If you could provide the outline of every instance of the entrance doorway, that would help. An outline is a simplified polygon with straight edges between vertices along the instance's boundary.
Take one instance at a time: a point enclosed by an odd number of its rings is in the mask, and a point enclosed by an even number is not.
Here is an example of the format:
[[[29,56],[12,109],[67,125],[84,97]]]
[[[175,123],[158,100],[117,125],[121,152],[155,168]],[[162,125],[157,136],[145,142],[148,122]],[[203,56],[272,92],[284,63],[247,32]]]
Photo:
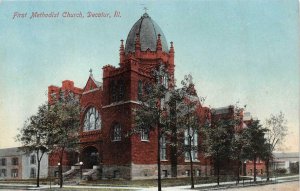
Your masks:
[[[88,169],[92,169],[94,165],[99,165],[100,162],[98,150],[94,147],[93,146],[89,146],[83,149],[81,157],[82,157],[83,167]]]

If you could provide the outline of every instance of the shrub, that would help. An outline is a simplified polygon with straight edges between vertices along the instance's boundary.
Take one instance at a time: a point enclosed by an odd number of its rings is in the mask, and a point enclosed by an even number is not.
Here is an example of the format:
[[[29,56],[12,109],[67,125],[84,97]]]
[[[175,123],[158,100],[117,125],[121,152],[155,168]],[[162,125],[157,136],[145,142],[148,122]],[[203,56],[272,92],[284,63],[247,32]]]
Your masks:
[[[275,170],[276,173],[281,174],[285,174],[287,171],[287,169],[283,168],[279,168]]]

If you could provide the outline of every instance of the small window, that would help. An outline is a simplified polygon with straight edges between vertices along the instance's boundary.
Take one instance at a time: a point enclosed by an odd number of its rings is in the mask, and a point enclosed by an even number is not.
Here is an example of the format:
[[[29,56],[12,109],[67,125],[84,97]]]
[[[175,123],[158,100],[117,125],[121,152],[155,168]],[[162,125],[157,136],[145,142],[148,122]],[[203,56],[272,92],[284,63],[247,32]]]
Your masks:
[[[120,101],[124,100],[125,90],[125,86],[123,81],[121,79],[118,84],[119,93],[118,97],[118,101]]]
[[[141,140],[144,141],[149,141],[149,130],[147,129],[142,129],[141,132]]]
[[[196,176],[201,176],[201,169],[200,169],[195,172],[197,173]]]
[[[113,128],[113,139],[111,140],[116,141],[121,141],[121,128],[120,124],[116,123]]]
[[[12,165],[18,165],[18,158],[12,158]]]
[[[197,153],[198,147],[198,131],[196,130],[194,130],[191,128],[184,130],[184,135],[185,139],[184,140],[184,144],[185,146],[189,146],[189,138],[191,138],[191,143],[192,151],[191,149],[192,160],[194,161],[198,160],[198,151]],[[188,161],[190,160],[190,157],[189,152],[185,152],[185,160]]]
[[[18,177],[18,169],[12,169],[11,172],[11,177],[14,178]]]
[[[120,178],[120,171],[119,170],[115,170],[114,173],[114,178]]]
[[[138,83],[138,99],[139,101],[142,100],[143,92],[143,84],[141,80],[139,80]]]
[[[30,164],[36,164],[36,156],[35,155],[31,155],[30,158]]]
[[[185,173],[186,176],[190,176],[190,171],[188,170],[186,170]]]
[[[6,173],[6,169],[1,169],[0,177],[6,177],[7,176]]]
[[[144,87],[144,92],[147,96],[148,95],[151,93],[152,89],[152,87],[150,83],[149,82],[145,84]]]
[[[117,100],[117,89],[116,85],[114,81],[112,81],[110,85],[111,93],[111,102],[116,102]]]
[[[1,159],[1,164],[2,166],[6,166],[6,159],[4,158]]]
[[[166,178],[168,177],[168,171],[166,170],[161,171],[164,173],[162,173],[165,179]]]
[[[167,149],[166,146],[166,139],[164,135],[163,134],[160,140],[161,147],[160,150],[161,148],[160,152],[160,156],[161,160],[167,160],[166,149]]]
[[[36,169],[35,168],[31,168],[30,173],[30,178],[36,178]]]

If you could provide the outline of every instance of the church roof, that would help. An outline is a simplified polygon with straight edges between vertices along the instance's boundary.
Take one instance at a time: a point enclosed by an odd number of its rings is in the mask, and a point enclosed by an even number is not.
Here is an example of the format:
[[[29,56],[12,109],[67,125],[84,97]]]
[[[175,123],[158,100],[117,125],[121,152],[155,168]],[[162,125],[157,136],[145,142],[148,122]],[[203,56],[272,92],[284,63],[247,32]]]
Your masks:
[[[102,86],[102,83],[96,80],[95,80],[93,76],[91,76],[91,78],[96,85],[98,87]]]
[[[134,24],[129,33],[127,37],[125,48],[125,52],[126,54],[129,52],[134,52],[135,50],[135,44],[136,34],[139,34],[140,42],[142,51],[147,51],[145,50],[149,49],[152,51],[156,51],[156,47],[158,35],[159,34],[161,35],[162,51],[166,52],[170,52],[168,50],[168,45],[165,37],[161,29],[151,18],[147,13],[144,13],[142,17]]]

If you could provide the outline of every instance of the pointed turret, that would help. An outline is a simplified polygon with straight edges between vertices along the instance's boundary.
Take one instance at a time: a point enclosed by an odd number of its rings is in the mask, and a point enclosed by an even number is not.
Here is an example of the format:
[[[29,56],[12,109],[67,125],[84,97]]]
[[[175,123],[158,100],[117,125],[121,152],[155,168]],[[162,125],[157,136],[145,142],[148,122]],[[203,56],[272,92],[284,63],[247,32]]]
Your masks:
[[[158,34],[157,43],[157,50],[162,50],[161,36],[162,35]]]
[[[119,52],[120,56],[120,64],[119,62],[120,66],[123,66],[125,62],[125,54],[124,43],[123,45],[124,40],[122,39],[121,38],[121,43]]]
[[[172,54],[174,54],[175,53],[173,43],[174,42],[170,42],[170,44],[171,44],[169,53]]]

